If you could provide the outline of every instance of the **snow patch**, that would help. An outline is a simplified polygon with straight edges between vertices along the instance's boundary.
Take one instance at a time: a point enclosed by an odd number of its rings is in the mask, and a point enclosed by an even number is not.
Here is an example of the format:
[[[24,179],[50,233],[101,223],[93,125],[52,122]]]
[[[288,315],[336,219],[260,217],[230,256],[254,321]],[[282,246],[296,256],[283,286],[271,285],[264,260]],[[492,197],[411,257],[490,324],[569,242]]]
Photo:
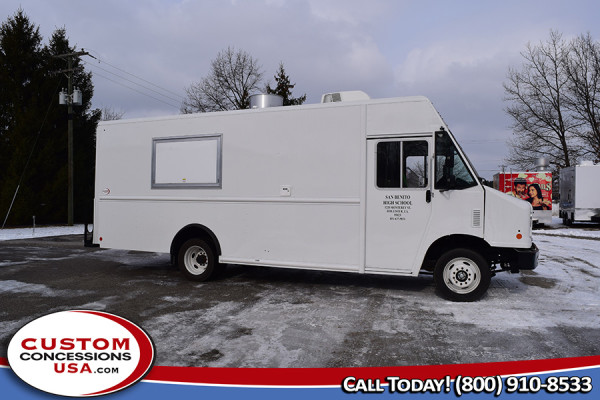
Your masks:
[[[8,228],[0,229],[0,241],[20,239],[28,239],[41,237],[60,236],[64,235],[83,234],[84,232],[84,225],[76,225],[72,226],[56,226],[29,228]]]
[[[82,295],[89,292],[82,290],[59,290],[53,289],[45,285],[22,282],[14,280],[0,280],[0,292],[6,293],[29,294],[37,294],[45,297],[72,296],[81,294]]]

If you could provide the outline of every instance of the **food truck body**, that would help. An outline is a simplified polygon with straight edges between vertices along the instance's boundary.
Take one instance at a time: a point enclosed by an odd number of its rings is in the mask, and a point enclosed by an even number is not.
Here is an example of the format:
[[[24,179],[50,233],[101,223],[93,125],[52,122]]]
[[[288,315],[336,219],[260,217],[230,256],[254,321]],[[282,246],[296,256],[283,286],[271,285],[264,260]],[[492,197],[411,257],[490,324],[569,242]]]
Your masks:
[[[471,164],[431,102],[425,97],[370,99],[362,92],[325,94],[321,104],[266,108],[104,122],[98,126],[93,243],[102,247],[167,253],[189,279],[204,281],[225,264],[236,264],[417,277],[421,271],[432,272],[442,296],[459,301],[473,301],[483,296],[495,271],[535,269],[538,253],[531,236],[532,207],[527,203],[481,185]]]

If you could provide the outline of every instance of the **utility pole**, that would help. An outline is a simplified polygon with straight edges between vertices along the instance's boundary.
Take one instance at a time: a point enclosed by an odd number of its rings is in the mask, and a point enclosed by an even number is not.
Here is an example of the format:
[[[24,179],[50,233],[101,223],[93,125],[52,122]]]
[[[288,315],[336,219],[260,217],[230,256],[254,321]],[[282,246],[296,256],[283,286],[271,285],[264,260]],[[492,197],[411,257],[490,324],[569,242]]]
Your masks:
[[[59,103],[68,105],[68,206],[68,225],[72,226],[74,222],[74,183],[73,150],[73,105],[82,105],[82,99],[81,92],[76,88],[74,93],[73,80],[73,58],[91,54],[83,50],[81,51],[54,56],[57,58],[67,59],[68,66],[66,70],[57,71],[57,73],[67,73],[68,83],[67,94],[60,92]]]

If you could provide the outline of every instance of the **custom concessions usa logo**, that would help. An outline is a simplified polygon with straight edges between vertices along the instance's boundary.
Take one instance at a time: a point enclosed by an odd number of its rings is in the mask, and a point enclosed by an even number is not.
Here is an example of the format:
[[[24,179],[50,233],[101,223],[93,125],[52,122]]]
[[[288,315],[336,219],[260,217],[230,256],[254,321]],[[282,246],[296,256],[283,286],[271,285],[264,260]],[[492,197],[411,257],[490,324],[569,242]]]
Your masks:
[[[28,323],[13,336],[8,348],[8,360],[11,368],[23,381],[40,390],[53,394],[76,397],[98,396],[115,392],[128,387],[142,379],[151,369],[155,356],[154,346],[150,338],[141,328],[124,318],[103,312],[78,310],[59,312],[47,315]]]

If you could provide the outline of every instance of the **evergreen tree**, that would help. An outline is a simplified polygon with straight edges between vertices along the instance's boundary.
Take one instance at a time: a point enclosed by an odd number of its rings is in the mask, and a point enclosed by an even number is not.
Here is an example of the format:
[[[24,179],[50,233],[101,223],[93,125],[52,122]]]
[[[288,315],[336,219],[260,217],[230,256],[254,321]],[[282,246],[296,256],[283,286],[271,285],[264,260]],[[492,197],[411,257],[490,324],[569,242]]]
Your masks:
[[[0,84],[5,89],[0,96],[0,197],[0,214],[3,221],[19,182],[21,182],[7,225],[29,224],[34,214],[38,223],[65,223],[67,218],[67,107],[57,103],[60,89],[67,86],[67,60],[56,56],[75,52],[75,48],[70,46],[64,29],[56,29],[46,46],[42,46],[39,31],[29,20],[21,9],[16,14],[4,23],[0,31]],[[98,110],[90,111],[93,88],[90,73],[85,72],[80,59],[75,57],[73,61],[73,86],[79,87],[83,95],[83,106],[74,106],[74,189],[75,221],[91,221],[93,196],[95,149],[95,131],[100,115]]]
[[[41,48],[42,38],[37,27],[33,25],[20,8],[15,14],[2,24],[0,29],[0,101],[0,203],[3,213],[7,211],[20,178],[21,173],[29,155],[27,150],[35,142],[36,133],[35,122],[37,118],[35,107],[39,101],[39,85],[43,82]],[[23,198],[23,202],[29,202],[28,198]]]
[[[302,96],[296,98],[292,97],[291,89],[295,87],[295,84],[291,84],[290,81],[289,76],[286,74],[283,63],[280,63],[278,73],[273,77],[277,83],[276,88],[271,88],[269,83],[267,84],[266,89],[267,94],[275,94],[283,97],[283,106],[294,105],[299,105],[303,104],[306,99],[306,93]]]

